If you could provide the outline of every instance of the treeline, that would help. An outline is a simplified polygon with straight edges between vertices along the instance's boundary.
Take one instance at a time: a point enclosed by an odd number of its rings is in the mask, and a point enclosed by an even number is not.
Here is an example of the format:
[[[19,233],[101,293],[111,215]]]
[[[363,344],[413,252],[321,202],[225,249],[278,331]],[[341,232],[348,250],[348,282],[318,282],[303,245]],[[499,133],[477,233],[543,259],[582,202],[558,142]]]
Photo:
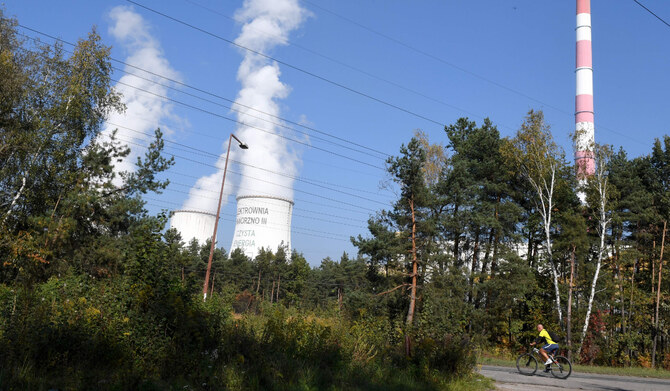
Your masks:
[[[589,145],[596,166],[592,175],[576,177],[576,167],[570,164],[554,140],[541,112],[530,110],[514,137],[503,138],[488,118],[481,126],[464,118],[445,128],[445,146],[433,144],[420,132],[388,162],[389,172],[400,189],[400,197],[391,209],[382,211],[369,220],[370,235],[352,239],[373,271],[381,271],[387,289],[398,289],[395,294],[407,301],[407,325],[416,317],[420,326],[441,324],[444,330],[465,334],[497,348],[511,351],[528,342],[537,322],[564,335],[563,347],[577,361],[607,365],[637,365],[669,368],[667,286],[663,265],[668,256],[667,223],[670,216],[670,137],[656,140],[648,155],[630,159],[622,148],[615,152],[611,146]]]
[[[99,390],[312,390],[335,389],[370,390],[446,390],[455,382],[470,382],[476,357],[469,341],[458,335],[434,334],[440,338],[422,340],[407,357],[401,343],[403,330],[389,317],[371,315],[362,309],[370,306],[374,281],[364,259],[324,260],[322,266],[313,270],[299,252],[263,251],[253,261],[236,252],[229,258],[223,249],[216,249],[211,283],[212,293],[204,303],[202,289],[209,247],[183,243],[175,231],[166,230],[167,214],[151,215],[144,208],[143,194],[164,190],[168,182],[159,178],[174,162],[162,156],[163,141],[160,129],[132,172],[117,172],[113,166],[129,155],[129,149],[112,133],[102,133],[102,125],[109,112],[124,110],[120,97],[111,87],[109,50],[94,31],[71,51],[21,38],[14,21],[0,15],[0,390],[94,389]],[[472,387],[485,388],[486,381],[471,382]],[[374,314],[385,314],[381,306]]]
[[[502,138],[491,120],[479,125],[464,118],[446,127],[442,146],[419,132],[387,162],[388,172],[400,196],[391,207],[369,218],[369,233],[351,238],[360,253],[322,261],[314,268],[298,250],[268,249],[251,259],[238,252],[215,251],[207,302],[201,299],[209,246],[184,242],[174,230],[166,230],[167,214],[151,215],[144,209],[143,194],[162,191],[169,182],[158,179],[174,162],[162,156],[163,142],[160,130],[132,173],[117,173],[113,166],[130,152],[113,134],[101,134],[102,125],[109,112],[123,110],[121,99],[110,86],[109,50],[94,31],[67,57],[61,47],[27,43],[16,31],[16,22],[2,17],[0,24],[0,385],[4,389],[385,389],[446,389],[458,378],[467,380],[479,352],[514,353],[535,337],[538,322],[567,338],[562,345],[576,361],[598,364],[669,367],[667,291],[667,222],[670,215],[670,136],[656,141],[647,156],[633,158],[608,146],[592,145],[596,173],[580,180],[553,138],[541,112],[530,111],[514,137]]]

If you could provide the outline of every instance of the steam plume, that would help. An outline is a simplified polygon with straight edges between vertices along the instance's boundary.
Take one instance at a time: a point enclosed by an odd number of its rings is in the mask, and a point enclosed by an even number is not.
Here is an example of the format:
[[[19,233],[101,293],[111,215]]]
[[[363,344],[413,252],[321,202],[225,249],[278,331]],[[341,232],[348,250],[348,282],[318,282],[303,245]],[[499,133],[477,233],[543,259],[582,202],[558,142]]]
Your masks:
[[[111,135],[112,131],[118,128],[117,136],[122,143],[127,143],[132,151],[130,155],[115,166],[116,172],[134,172],[136,157],[142,153],[134,143],[145,145],[152,139],[153,133],[161,121],[169,118],[178,119],[172,112],[172,106],[160,98],[138,90],[137,88],[162,96],[167,96],[167,88],[132,75],[126,74],[120,80],[114,88],[123,95],[122,99],[127,108],[125,113],[115,113],[111,114],[102,133],[106,135]],[[129,52],[125,62],[133,65],[176,80],[180,79],[178,73],[173,69],[165,58],[159,43],[150,33],[148,25],[143,18],[129,7],[123,6],[117,6],[110,11],[109,16],[113,22],[109,29],[110,34]],[[131,67],[126,66],[126,70],[131,73],[137,74],[143,78],[166,84],[164,80]],[[162,130],[166,131],[165,126],[161,126]]]
[[[271,116],[279,116],[280,112],[277,100],[287,97],[290,91],[288,86],[280,81],[280,72],[278,64],[258,55],[245,50],[243,60],[238,70],[237,79],[242,84],[236,100],[237,117],[240,123],[233,133],[249,146],[248,150],[240,151],[234,143],[230,151],[230,159],[243,162],[241,169],[243,176],[239,183],[238,195],[269,195],[289,199],[293,198],[292,179],[280,176],[272,175],[262,169],[291,174],[295,173],[300,163],[299,155],[287,145],[286,140],[258,130],[253,127],[266,130],[274,134],[279,134],[277,127],[259,118],[264,118],[273,122],[278,121]],[[290,32],[298,28],[308,15],[308,11],[300,7],[297,0],[246,0],[235,16],[236,20],[243,24],[242,32],[235,42],[254,51],[265,53],[277,46],[286,44]],[[184,205],[184,209],[216,211],[216,203],[207,192],[220,187],[225,158],[225,151],[217,163],[220,171],[199,179]],[[226,189],[231,189],[235,177],[228,175]],[[229,133],[222,132],[221,139],[228,140]],[[278,186],[263,181],[276,182]],[[251,107],[256,110],[250,110],[245,107]],[[227,190],[226,195],[232,191]]]

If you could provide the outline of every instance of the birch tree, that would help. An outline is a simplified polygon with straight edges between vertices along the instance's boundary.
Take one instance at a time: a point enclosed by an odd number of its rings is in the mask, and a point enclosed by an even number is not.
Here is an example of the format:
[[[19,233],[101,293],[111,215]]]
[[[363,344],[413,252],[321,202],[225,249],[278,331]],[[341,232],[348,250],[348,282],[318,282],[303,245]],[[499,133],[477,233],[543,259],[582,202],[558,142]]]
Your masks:
[[[0,94],[0,193],[0,227],[15,225],[21,218],[15,215],[36,215],[51,207],[49,200],[57,200],[63,191],[63,184],[53,179],[71,176],[80,169],[80,156],[87,143],[98,134],[105,118],[112,111],[120,111],[124,109],[119,96],[110,86],[111,62],[109,58],[110,48],[103,45],[100,36],[93,30],[85,40],[79,40],[71,55],[67,59],[59,45],[35,45],[31,47],[16,38],[13,22],[3,18],[0,27]]]
[[[554,141],[550,131],[550,127],[545,121],[543,111],[535,111],[531,109],[525,119],[516,135],[510,142],[505,151],[507,158],[514,162],[518,171],[532,189],[533,201],[542,221],[545,250],[548,263],[551,270],[555,295],[556,310],[561,324],[563,319],[557,269],[553,258],[552,241],[552,219],[555,206],[555,195],[560,171],[564,165],[564,154],[560,148]]]
[[[656,368],[656,360],[658,336],[660,332],[659,327],[659,308],[661,300],[663,262],[666,243],[667,223],[670,216],[670,136],[665,135],[662,142],[658,139],[655,140],[650,161],[655,175],[652,184],[655,196],[654,202],[657,206],[662,222],[662,231],[657,283],[655,312],[654,317],[654,325],[652,355],[652,367]]]
[[[595,296],[597,283],[606,247],[605,242],[607,227],[611,221],[611,215],[608,202],[609,196],[609,183],[608,185],[609,162],[613,154],[611,146],[594,144],[592,149],[596,165],[596,169],[594,175],[587,179],[587,185],[590,189],[587,192],[587,201],[591,208],[595,208],[594,215],[597,225],[597,232],[599,239],[599,243],[596,261],[596,269],[591,283],[590,292],[585,318],[580,340],[580,355],[589,324],[590,318]]]

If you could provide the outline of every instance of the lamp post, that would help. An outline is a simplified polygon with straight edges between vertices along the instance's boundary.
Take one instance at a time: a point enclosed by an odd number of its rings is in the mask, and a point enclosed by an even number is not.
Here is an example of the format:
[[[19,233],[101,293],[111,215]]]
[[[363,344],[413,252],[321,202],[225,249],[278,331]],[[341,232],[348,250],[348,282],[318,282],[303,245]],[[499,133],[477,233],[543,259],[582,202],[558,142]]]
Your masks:
[[[241,149],[248,149],[248,146],[231,133],[229,139],[224,169],[222,182],[218,204],[217,212],[216,217],[213,234],[212,235],[211,244],[206,273],[203,289],[203,301],[206,301],[212,262],[215,247],[217,230],[224,187],[229,156],[231,143],[233,138],[238,142]]]

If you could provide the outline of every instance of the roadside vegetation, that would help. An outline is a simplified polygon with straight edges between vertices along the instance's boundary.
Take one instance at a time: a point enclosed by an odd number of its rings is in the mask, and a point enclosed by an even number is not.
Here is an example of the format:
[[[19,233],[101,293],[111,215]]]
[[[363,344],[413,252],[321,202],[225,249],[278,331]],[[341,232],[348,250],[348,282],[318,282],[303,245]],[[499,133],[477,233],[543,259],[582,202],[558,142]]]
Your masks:
[[[210,244],[187,243],[167,225],[169,213],[149,214],[143,196],[165,190],[173,160],[163,152],[164,138],[159,128],[143,150],[133,172],[117,172],[113,165],[131,152],[113,133],[101,133],[108,113],[123,110],[122,99],[111,86],[109,50],[94,31],[71,51],[30,41],[18,34],[16,23],[0,14],[0,370],[0,390],[96,389],[183,390],[471,390],[491,388],[491,382],[473,373],[482,352],[494,350],[512,356],[535,337],[537,322],[564,336],[562,344],[574,362],[600,366],[670,368],[666,224],[670,216],[670,136],[657,140],[646,156],[631,158],[609,146],[592,145],[599,173],[580,186],[563,151],[557,146],[541,111],[529,111],[514,137],[502,137],[490,119],[478,125],[464,117],[446,127],[441,144],[418,132],[387,161],[389,185],[398,196],[392,205],[368,219],[369,233],[350,238],[360,254],[343,254],[339,259],[307,260],[299,250],[266,249],[252,259],[237,251],[215,250],[207,302],[201,299]],[[579,202],[579,194],[585,193],[588,207]]]

